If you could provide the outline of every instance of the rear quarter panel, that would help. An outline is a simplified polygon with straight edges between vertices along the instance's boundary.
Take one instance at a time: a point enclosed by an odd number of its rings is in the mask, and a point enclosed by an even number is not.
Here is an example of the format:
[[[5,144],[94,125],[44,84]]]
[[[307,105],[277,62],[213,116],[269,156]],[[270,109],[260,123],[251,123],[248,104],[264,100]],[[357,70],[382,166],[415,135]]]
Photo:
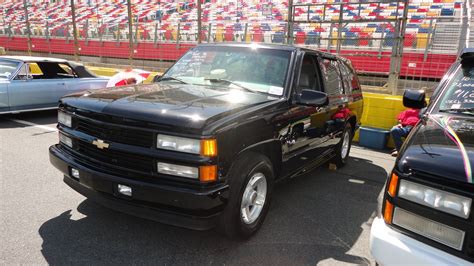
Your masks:
[[[90,90],[97,89],[101,89],[106,87],[108,80],[109,79],[103,78],[78,78],[76,79],[71,79],[66,81],[67,89],[68,94],[76,92]]]

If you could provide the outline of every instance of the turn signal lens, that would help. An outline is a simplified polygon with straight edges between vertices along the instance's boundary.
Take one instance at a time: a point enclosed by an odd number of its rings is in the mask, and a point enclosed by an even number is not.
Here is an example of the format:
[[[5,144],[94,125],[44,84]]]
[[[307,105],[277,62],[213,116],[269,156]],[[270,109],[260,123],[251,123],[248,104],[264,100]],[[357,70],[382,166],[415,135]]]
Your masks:
[[[397,187],[399,179],[398,175],[397,175],[394,173],[392,173],[392,174],[389,185],[388,190],[388,194],[389,192],[390,196],[394,197],[396,194]]]
[[[199,178],[201,182],[212,182],[217,180],[217,166],[215,165],[212,165],[208,166],[201,166],[199,167],[200,171]]]
[[[385,202],[385,206],[383,216],[384,219],[387,224],[391,224],[392,222],[394,206],[387,200]]]
[[[205,140],[201,140],[201,155],[204,156],[211,156],[209,157],[217,156],[217,143],[216,139],[203,139]]]

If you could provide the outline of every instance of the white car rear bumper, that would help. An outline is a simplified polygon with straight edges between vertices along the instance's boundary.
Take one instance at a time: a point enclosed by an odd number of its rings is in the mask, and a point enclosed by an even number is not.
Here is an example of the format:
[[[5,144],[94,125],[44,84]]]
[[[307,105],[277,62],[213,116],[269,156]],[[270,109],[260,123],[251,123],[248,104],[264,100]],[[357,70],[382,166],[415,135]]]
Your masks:
[[[382,218],[376,218],[373,223],[371,228],[370,245],[371,254],[379,264],[384,265],[473,265],[472,263],[420,242],[406,235],[400,233],[387,226]]]

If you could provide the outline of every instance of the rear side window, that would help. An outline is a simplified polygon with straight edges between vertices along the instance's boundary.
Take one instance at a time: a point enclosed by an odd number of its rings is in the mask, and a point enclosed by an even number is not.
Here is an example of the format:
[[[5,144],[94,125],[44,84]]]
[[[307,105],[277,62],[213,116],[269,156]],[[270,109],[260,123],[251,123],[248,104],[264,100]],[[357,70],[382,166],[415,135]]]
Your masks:
[[[325,91],[329,96],[340,95],[344,93],[344,89],[342,83],[341,77],[337,61],[335,60],[325,58],[321,58],[320,63],[322,75],[325,82]]]
[[[351,66],[350,68],[346,63],[340,61],[339,64],[343,80],[344,87],[346,92],[351,93],[351,92],[360,91],[360,84],[357,76]]]

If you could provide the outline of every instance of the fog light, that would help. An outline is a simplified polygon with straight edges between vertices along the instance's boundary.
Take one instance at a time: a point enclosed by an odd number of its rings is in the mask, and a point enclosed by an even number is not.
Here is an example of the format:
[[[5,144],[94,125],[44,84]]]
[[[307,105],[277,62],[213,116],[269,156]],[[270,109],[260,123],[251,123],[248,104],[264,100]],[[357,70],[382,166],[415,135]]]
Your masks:
[[[79,179],[80,177],[79,170],[74,168],[71,168],[71,176],[74,178]]]
[[[118,184],[118,193],[119,193],[126,196],[132,196],[132,188],[128,186],[120,184]]]
[[[178,165],[159,162],[158,163],[157,165],[158,173],[188,178],[197,179],[199,178],[199,170],[197,167],[193,167]]]
[[[425,237],[443,244],[458,250],[461,250],[462,248],[465,232],[461,230],[445,225],[417,215],[411,213],[400,208],[395,208],[393,216],[393,223],[401,227]]]
[[[65,145],[71,148],[73,147],[73,143],[72,139],[68,137],[61,133],[59,133],[59,141]]]

